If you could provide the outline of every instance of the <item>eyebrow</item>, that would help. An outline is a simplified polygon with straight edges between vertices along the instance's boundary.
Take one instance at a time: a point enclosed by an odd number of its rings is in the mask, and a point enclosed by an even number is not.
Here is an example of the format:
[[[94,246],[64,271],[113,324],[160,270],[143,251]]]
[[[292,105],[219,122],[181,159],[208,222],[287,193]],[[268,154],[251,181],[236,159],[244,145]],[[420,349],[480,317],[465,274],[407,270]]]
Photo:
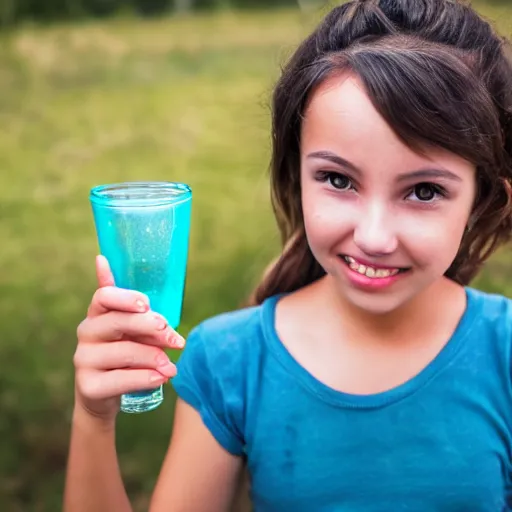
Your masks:
[[[311,153],[306,157],[326,160],[351,170],[352,171],[357,174],[362,174],[362,171],[355,165],[349,161],[329,151],[319,151]]]
[[[443,168],[425,168],[401,174],[397,177],[397,181],[401,182],[413,180],[426,180],[436,178],[445,179],[458,182],[463,181],[459,176],[448,170]],[[307,157],[310,158],[323,159],[350,170],[356,174],[361,175],[362,171],[354,164],[336,154],[329,151],[318,151],[308,154]]]
[[[400,182],[412,180],[425,180],[437,178],[449,180],[459,182],[463,181],[459,176],[446,169],[442,168],[427,168],[425,169],[421,169],[407,173],[402,174],[398,176],[397,181]]]

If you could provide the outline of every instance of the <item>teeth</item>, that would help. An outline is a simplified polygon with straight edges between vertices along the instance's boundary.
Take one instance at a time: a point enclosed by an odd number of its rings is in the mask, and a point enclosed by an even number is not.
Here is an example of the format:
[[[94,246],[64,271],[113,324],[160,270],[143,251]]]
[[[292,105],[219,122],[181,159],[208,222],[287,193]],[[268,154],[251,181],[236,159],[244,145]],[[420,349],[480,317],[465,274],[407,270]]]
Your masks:
[[[371,267],[367,267],[366,270],[365,274],[366,276],[371,278],[375,277],[376,273],[376,269],[375,269]],[[357,270],[361,273],[362,273],[359,269]],[[362,266],[358,267],[361,268],[361,267]]]
[[[355,259],[347,256],[345,259],[351,269],[357,272],[370,278],[384,278],[396,275],[399,271],[399,269],[379,269],[361,264],[357,263]]]

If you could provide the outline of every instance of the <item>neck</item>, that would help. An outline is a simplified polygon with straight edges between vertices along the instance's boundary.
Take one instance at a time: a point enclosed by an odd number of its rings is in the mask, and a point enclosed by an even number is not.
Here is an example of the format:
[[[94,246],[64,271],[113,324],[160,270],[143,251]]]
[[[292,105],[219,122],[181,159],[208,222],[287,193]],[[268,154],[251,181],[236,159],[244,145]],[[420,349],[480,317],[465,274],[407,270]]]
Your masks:
[[[329,316],[332,320],[332,327],[338,331],[344,332],[350,340],[365,340],[369,343],[387,344],[392,343],[407,343],[414,339],[419,340],[440,326],[447,314],[452,319],[454,314],[461,314],[465,307],[465,299],[462,295],[460,286],[444,278],[440,279],[418,294],[409,301],[393,311],[381,314],[376,314],[359,308],[345,299],[336,289],[332,280],[327,276],[317,285],[324,290],[318,290],[325,299],[324,311],[329,311]],[[431,321],[435,318],[436,322]]]

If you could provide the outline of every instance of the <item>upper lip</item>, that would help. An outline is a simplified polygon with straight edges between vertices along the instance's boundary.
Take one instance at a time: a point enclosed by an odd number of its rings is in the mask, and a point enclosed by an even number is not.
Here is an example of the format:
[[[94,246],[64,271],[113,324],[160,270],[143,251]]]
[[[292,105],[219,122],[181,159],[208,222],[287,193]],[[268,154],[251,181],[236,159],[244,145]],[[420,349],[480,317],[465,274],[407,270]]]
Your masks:
[[[383,265],[379,263],[374,263],[359,257],[353,256],[346,254],[342,254],[341,256],[345,258],[345,257],[349,257],[353,259],[358,263],[367,266],[378,269],[390,270],[401,269],[399,270],[405,269],[408,267],[399,266],[395,266]]]

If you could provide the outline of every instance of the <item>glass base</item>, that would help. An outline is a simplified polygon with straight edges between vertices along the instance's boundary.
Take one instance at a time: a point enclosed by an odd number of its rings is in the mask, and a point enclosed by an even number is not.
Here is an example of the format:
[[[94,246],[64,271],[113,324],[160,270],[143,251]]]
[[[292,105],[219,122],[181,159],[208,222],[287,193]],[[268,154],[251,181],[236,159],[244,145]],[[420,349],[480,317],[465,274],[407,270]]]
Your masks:
[[[121,412],[128,413],[134,414],[147,412],[155,409],[160,406],[164,399],[163,392],[163,385],[153,391],[144,391],[137,393],[126,394],[121,396]]]

